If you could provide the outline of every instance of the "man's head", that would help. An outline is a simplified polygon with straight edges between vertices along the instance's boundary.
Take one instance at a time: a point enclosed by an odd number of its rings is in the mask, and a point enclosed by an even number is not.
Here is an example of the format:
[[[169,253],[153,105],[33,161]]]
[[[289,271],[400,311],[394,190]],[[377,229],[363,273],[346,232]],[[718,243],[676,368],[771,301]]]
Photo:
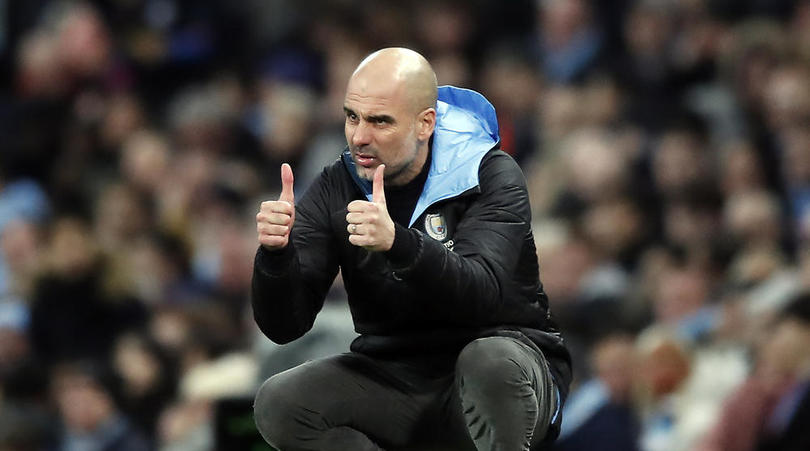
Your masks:
[[[385,176],[387,184],[400,185],[409,182],[419,174],[427,157],[429,141],[435,127],[436,115],[437,83],[435,73],[425,58],[412,50],[401,48],[386,48],[373,53],[361,62],[349,80],[344,101],[346,139],[359,176],[367,180],[372,180],[375,169],[380,164],[386,164]]]

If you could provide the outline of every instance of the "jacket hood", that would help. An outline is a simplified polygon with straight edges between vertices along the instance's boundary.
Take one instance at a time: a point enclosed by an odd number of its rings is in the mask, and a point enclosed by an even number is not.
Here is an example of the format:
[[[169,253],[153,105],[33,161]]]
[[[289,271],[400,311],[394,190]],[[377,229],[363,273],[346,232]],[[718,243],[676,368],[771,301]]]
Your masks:
[[[433,203],[457,196],[478,186],[478,169],[483,156],[500,142],[495,110],[491,103],[481,94],[472,90],[450,86],[442,86],[438,88],[437,115],[433,138],[431,163],[427,179],[410,221],[409,226]],[[343,153],[342,158],[349,172],[370,202],[372,198],[372,185],[370,181],[364,180],[357,176],[354,163],[347,148]]]

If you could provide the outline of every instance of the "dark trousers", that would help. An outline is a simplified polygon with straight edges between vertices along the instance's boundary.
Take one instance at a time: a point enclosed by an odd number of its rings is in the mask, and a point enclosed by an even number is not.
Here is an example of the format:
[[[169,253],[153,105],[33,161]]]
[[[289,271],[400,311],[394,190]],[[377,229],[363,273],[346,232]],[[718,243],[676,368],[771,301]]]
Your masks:
[[[443,370],[396,361],[378,360],[353,352],[306,363],[269,378],[258,391],[254,407],[256,423],[265,440],[282,451],[315,450],[319,451],[442,450],[516,451],[534,449],[543,441],[559,400],[544,356],[518,340],[506,337],[493,337],[474,340],[461,351],[454,368]]]

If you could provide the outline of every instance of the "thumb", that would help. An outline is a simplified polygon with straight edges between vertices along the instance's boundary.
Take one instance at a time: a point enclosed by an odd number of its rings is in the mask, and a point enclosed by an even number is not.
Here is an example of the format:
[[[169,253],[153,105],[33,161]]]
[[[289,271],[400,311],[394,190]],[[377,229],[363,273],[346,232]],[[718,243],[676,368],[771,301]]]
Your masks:
[[[294,205],[294,192],[293,187],[294,179],[292,170],[289,164],[283,163],[281,167],[282,190],[278,200],[281,201],[285,201],[293,205]]]
[[[374,174],[373,185],[372,201],[376,203],[380,203],[385,204],[386,202],[384,188],[384,175],[385,165],[381,163],[376,169]]]

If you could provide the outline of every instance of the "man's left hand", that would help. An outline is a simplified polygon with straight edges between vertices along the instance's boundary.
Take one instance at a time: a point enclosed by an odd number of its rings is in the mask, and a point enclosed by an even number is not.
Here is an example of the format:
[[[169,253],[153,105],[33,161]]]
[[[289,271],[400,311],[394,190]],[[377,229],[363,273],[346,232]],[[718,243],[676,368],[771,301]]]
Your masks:
[[[374,174],[372,200],[371,202],[359,200],[352,201],[347,208],[348,212],[346,217],[350,243],[364,248],[371,251],[389,251],[394,243],[395,231],[394,223],[387,210],[384,189],[384,175],[385,165],[381,164],[376,169]]]

